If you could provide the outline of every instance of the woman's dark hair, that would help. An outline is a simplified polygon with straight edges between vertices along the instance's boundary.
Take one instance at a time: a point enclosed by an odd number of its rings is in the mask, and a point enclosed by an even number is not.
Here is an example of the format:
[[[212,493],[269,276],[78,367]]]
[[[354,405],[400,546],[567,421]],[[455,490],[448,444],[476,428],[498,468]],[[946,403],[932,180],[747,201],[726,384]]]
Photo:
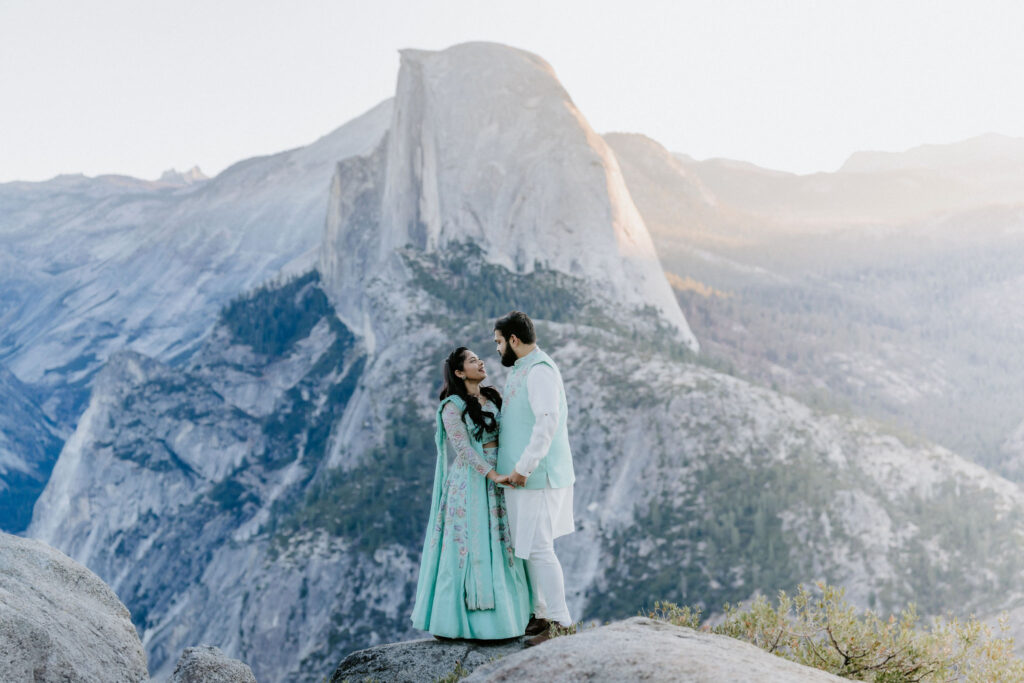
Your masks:
[[[462,414],[463,420],[468,413],[474,425],[473,430],[473,437],[478,441],[482,438],[485,431],[494,431],[499,427],[494,413],[490,411],[485,411],[476,397],[469,395],[464,380],[454,373],[458,370],[462,370],[468,349],[464,347],[457,347],[444,362],[443,373],[444,383],[440,393],[439,400],[443,400],[450,396],[458,396],[466,403]],[[489,386],[480,386],[480,393],[495,404],[500,410],[502,403],[501,395],[496,388]]]
[[[495,322],[494,329],[500,332],[506,341],[514,334],[523,344],[531,344],[535,342],[536,338],[533,322],[528,315],[520,311],[512,311],[500,318]]]

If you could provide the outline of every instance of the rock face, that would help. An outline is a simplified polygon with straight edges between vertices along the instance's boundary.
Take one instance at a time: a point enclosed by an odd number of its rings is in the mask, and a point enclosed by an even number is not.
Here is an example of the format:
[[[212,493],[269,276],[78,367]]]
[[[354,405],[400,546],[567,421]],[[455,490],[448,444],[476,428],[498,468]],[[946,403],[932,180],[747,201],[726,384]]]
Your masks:
[[[386,129],[391,110],[390,99],[306,147],[240,161],[213,178],[178,186],[120,176],[61,176],[43,183],[16,182],[0,184],[0,291],[10,296],[0,306],[0,322],[4,329],[0,352],[10,370],[24,382],[52,387],[92,376],[112,352],[126,347],[165,360],[187,351],[208,331],[211,318],[231,297],[266,280],[319,245],[331,179],[337,161],[374,149]]]
[[[286,523],[289,509],[302,499],[325,451],[323,443],[354,390],[362,362],[351,335],[333,315],[313,277],[306,276],[272,293],[264,293],[232,307],[188,366],[174,368],[128,350],[115,355],[96,378],[92,398],[73,437],[69,439],[41,500],[32,536],[55,541],[76,558],[94,567],[132,608],[156,679],[169,676],[183,647],[213,642],[251,665],[263,680],[292,680],[312,666],[300,664],[309,651],[328,642],[331,620],[374,590],[384,594],[399,590],[410,580],[410,561],[384,555],[367,568],[346,543],[299,543],[314,557],[282,558],[275,528]],[[269,348],[247,324],[275,310],[286,327]]]
[[[500,641],[439,641],[435,639],[410,641],[377,646],[354,652],[347,656],[338,667],[331,678],[331,683],[340,683],[370,680],[379,680],[391,683],[419,683],[423,681],[432,681],[451,675],[459,666],[463,672],[470,672],[495,660],[519,653],[523,650],[523,639],[516,638]]]
[[[822,671],[794,663],[763,651],[752,645],[729,637],[700,632],[641,617],[636,617],[567,637],[556,638],[542,645],[480,667],[465,679],[466,683],[539,680],[616,682],[630,680],[714,683],[722,681],[760,683],[767,681],[782,683],[838,683],[844,679]]]
[[[46,416],[32,396],[31,391],[0,363],[0,530],[15,533],[23,531],[30,521],[33,504],[45,485],[60,449],[61,435],[54,424]]]
[[[257,683],[249,666],[242,662],[228,657],[218,648],[211,646],[185,648],[168,683]]]
[[[109,587],[90,571],[59,552],[37,541],[0,533],[0,681],[35,681],[39,683],[74,681],[101,683],[109,681],[141,681],[148,678],[145,656],[128,611]]]
[[[362,328],[372,301],[365,284],[374,277],[389,285],[407,274],[395,252],[409,246],[427,254],[445,252],[450,246],[472,242],[482,251],[482,259],[514,273],[528,274],[543,267],[584,280],[608,300],[624,304],[627,313],[651,306],[677,338],[694,350],[698,347],[664,277],[648,231],[624,183],[616,158],[604,140],[594,133],[555,76],[551,67],[536,55],[496,44],[468,43],[437,52],[403,50],[391,127],[375,153],[338,164],[319,267],[340,316],[351,328]]]
[[[218,310],[236,295],[284,271],[296,273],[311,266],[321,238],[330,182],[338,160],[374,149],[387,127],[392,104],[389,100],[306,147],[239,162],[210,180],[191,172],[187,182],[147,181],[119,176],[61,176],[45,183],[0,183],[0,360],[15,376],[44,397],[39,407],[65,437],[85,408],[92,379],[112,354],[127,348],[165,361],[188,356],[209,330]],[[27,523],[27,514],[44,484],[59,450],[20,442],[9,457],[0,437],[0,491],[7,485],[20,504],[9,514],[0,502],[0,528],[21,531]],[[25,421],[4,395],[0,376],[0,423]],[[35,430],[43,438],[46,428]]]

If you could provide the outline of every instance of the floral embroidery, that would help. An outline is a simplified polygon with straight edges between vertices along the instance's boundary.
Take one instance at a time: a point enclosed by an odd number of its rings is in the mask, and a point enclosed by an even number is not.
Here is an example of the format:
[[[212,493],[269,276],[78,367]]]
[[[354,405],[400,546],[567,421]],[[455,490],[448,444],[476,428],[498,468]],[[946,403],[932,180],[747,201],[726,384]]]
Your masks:
[[[495,487],[488,490],[490,501],[490,524],[492,537],[499,539],[507,561],[510,568],[514,563],[514,551],[508,517],[504,491],[499,488]]]
[[[514,567],[515,561],[504,490],[486,478],[481,482],[476,476],[484,477],[497,464],[497,448],[489,448],[480,453],[474,446],[467,427],[461,416],[461,409],[452,401],[442,408],[442,420],[449,440],[456,453],[446,479],[437,515],[434,521],[434,545],[441,539],[441,554],[453,547],[458,560],[458,567],[465,568],[470,552],[470,523],[478,524],[476,533],[486,532],[490,540],[476,539],[477,544],[489,545],[498,542],[508,567]],[[470,489],[482,484],[489,520],[471,521]],[[496,432],[484,435],[485,442],[496,440]],[[500,411],[492,405],[496,419],[500,421]],[[479,495],[474,488],[473,496]]]
[[[459,407],[453,402],[449,402],[443,407],[442,416],[448,437],[458,456],[464,461],[460,463],[456,460],[455,466],[470,464],[476,471],[485,476],[492,467],[482,459],[472,446],[467,426],[463,421]],[[471,419],[467,416],[467,420]]]
[[[522,383],[523,374],[520,372],[522,365],[517,365],[512,368],[506,381],[504,401],[509,402],[518,392],[523,382]]]
[[[444,527],[444,515],[445,509],[443,505],[439,507],[434,523],[434,533],[432,541],[432,546],[436,545],[441,534],[442,534]]]

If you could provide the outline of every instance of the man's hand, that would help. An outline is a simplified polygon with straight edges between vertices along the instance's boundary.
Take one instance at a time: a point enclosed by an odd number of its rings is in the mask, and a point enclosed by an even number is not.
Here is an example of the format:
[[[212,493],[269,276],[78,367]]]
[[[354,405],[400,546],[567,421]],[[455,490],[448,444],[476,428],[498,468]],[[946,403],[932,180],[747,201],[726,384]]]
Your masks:
[[[515,487],[520,487],[525,485],[527,481],[527,477],[520,474],[517,471],[513,470],[513,472],[507,475],[509,484]]]
[[[498,485],[507,485],[508,483],[509,476],[507,475],[498,474],[495,470],[491,470],[486,477]]]

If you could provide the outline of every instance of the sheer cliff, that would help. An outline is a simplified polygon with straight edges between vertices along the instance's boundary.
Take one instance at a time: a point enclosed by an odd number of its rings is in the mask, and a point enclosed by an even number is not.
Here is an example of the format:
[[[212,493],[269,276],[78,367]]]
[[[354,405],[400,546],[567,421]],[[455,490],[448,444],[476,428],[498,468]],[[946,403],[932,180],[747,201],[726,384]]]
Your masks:
[[[329,187],[337,160],[373,149],[385,131],[391,110],[390,99],[306,147],[239,162],[210,180],[191,173],[189,183],[171,179],[147,181],[119,176],[61,176],[43,183],[14,182],[0,185],[0,354],[0,361],[39,398],[38,408],[63,436],[73,428],[86,405],[93,379],[112,353],[127,348],[170,363],[181,363],[209,331],[219,309],[234,296],[281,272],[298,272],[311,266],[321,239]],[[7,486],[19,496],[21,512],[8,514],[0,508],[0,529],[20,531],[55,459],[59,445],[41,460],[27,451],[10,450],[20,463],[0,471],[0,487]],[[20,420],[13,402],[0,401],[0,420]],[[30,469],[41,471],[38,484],[14,476]]]

